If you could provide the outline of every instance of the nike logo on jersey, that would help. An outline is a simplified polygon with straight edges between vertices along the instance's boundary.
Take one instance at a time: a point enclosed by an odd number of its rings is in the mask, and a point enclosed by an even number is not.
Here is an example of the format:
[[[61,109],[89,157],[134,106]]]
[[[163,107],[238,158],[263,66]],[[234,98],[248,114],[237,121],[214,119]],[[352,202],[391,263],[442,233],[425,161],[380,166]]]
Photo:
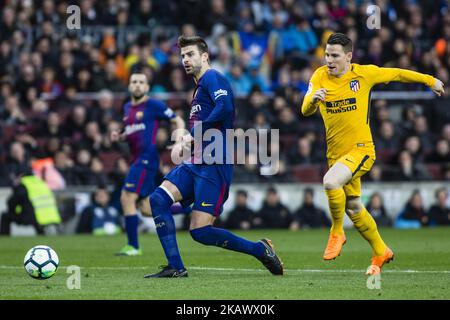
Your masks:
[[[127,182],[125,186],[128,188],[134,187],[134,184],[128,183]]]
[[[201,204],[202,207],[209,207],[214,205],[212,204],[210,204],[203,202]]]
[[[345,158],[345,160],[351,163],[354,163],[352,160]]]

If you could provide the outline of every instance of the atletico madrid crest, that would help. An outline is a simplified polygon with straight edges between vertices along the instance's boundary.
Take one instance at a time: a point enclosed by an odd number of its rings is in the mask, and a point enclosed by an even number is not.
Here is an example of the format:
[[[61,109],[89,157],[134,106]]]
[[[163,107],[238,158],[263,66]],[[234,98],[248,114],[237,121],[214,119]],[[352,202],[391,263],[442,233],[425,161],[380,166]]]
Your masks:
[[[357,92],[358,91],[360,87],[359,80],[354,80],[350,81],[350,89],[355,92]]]

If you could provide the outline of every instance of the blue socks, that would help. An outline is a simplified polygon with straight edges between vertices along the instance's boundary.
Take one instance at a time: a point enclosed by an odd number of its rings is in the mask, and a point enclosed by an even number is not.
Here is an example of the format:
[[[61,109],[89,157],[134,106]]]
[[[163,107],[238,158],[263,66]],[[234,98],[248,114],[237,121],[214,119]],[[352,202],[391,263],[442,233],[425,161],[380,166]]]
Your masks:
[[[194,240],[206,245],[211,245],[219,247],[226,249],[240,252],[255,256],[256,257],[262,257],[265,251],[265,248],[263,244],[259,242],[252,242],[240,237],[239,237],[228,231],[223,229],[215,228],[210,225],[199,228],[190,231],[191,235]]]
[[[136,215],[125,216],[125,227],[128,239],[128,245],[132,246],[137,249],[139,249],[138,238],[138,224],[139,220],[138,215],[134,214]]]
[[[156,227],[157,233],[165,253],[169,266],[170,266],[178,270],[184,269],[184,266],[180,256],[176,239],[176,229],[175,224],[170,208],[173,202],[170,197],[162,188],[158,187],[152,194],[150,197],[150,202],[152,210],[152,213]]]

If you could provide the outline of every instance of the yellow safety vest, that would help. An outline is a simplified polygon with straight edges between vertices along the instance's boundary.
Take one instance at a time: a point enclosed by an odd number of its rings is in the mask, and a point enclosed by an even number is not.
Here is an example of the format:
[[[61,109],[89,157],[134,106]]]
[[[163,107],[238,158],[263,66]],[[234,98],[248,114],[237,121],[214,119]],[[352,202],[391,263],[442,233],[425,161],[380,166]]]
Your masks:
[[[57,224],[61,223],[61,218],[57,207],[56,200],[52,191],[44,181],[38,177],[34,176],[26,176],[21,178],[21,182],[25,187],[27,191],[29,199],[34,209],[36,219],[39,225]]]

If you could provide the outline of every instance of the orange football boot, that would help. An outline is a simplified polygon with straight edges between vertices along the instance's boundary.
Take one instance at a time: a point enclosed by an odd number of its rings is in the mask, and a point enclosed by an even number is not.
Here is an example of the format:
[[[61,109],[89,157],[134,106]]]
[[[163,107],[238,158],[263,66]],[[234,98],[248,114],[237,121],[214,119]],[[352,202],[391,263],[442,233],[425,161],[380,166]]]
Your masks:
[[[379,256],[373,256],[372,259],[371,264],[368,268],[366,272],[366,275],[377,275],[381,273],[381,269],[384,264],[389,262],[394,259],[394,254],[390,248],[386,248],[386,249],[383,255]]]
[[[329,239],[324,254],[323,259],[326,260],[333,260],[338,256],[339,256],[343,246],[346,242],[346,239],[345,234],[340,235],[338,234],[334,234],[330,233]]]

